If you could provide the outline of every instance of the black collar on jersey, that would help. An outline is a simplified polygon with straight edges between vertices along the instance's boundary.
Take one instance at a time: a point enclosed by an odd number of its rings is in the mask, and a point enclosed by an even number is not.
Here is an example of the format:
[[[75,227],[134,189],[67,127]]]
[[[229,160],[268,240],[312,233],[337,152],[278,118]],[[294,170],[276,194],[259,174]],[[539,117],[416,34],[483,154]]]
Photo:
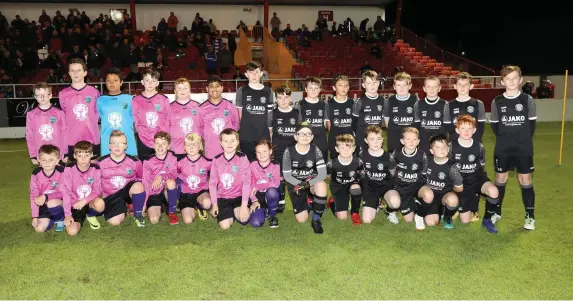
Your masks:
[[[203,157],[202,154],[199,154],[199,157],[195,160],[191,160],[193,159],[189,158],[189,155],[186,155],[185,158],[187,158],[190,162],[195,163],[197,162]]]
[[[149,97],[147,97],[142,94],[140,94],[141,96],[147,100],[149,100],[153,98],[154,97],[160,93],[156,92],[155,94]]]
[[[48,109],[43,109],[39,106],[37,106],[38,109],[43,112],[47,112],[54,107],[50,104],[50,107],[46,108]]]
[[[230,159],[227,159],[224,152],[221,154],[225,161],[229,162],[232,161],[236,156],[237,155],[236,151]]]
[[[111,153],[109,158],[111,159],[111,161],[117,164],[120,164],[126,160],[127,156],[127,154],[126,153],[122,154],[125,156],[119,161],[114,160],[111,156]]]
[[[42,171],[43,175],[47,178],[49,179],[50,178],[56,173],[56,168],[55,166],[53,171],[52,169],[52,174],[48,176],[45,172],[45,171],[43,168]]]
[[[260,162],[260,161],[257,160],[258,165],[263,169],[265,169],[269,167],[271,165],[272,161],[273,160],[269,160],[269,162],[266,167],[263,167]]]
[[[72,86],[70,86],[72,89],[78,92],[82,91],[84,89],[88,86],[85,82],[84,85],[82,88],[78,89],[77,89]]]

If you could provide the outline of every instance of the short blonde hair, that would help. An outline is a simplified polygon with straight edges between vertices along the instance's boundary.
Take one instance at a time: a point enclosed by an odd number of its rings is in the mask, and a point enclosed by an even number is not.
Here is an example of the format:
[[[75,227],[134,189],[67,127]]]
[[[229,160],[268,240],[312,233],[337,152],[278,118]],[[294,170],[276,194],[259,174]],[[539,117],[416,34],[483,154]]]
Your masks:
[[[356,146],[355,145],[355,138],[350,134],[344,134],[336,136],[336,144],[337,146],[342,144],[352,147]]]
[[[419,139],[419,133],[418,129],[417,129],[413,127],[407,127],[402,130],[402,138],[404,138],[405,134],[408,133],[413,133],[417,135]]]
[[[424,85],[425,85],[427,81],[437,81],[439,86],[441,83],[440,79],[436,76],[435,75],[431,75],[427,77],[424,80]]]
[[[110,135],[109,140],[111,143],[111,139],[114,137],[124,137],[127,141],[127,138],[124,132],[123,132],[119,130],[113,130]]]
[[[185,137],[184,141],[186,142],[184,143],[194,143],[198,142],[201,144],[203,143],[203,139],[199,134],[195,133],[188,133]]]
[[[373,81],[378,81],[378,75],[375,71],[371,70],[366,70],[362,75],[362,79],[363,83],[366,79],[370,78]]]
[[[467,80],[471,83],[473,79],[472,75],[467,72],[460,72],[460,73],[456,75],[456,83],[460,80]]]
[[[500,75],[502,79],[504,78],[511,73],[515,71],[518,72],[520,78],[522,75],[521,69],[519,66],[513,65],[506,65],[505,67],[504,65],[500,72]]]
[[[379,126],[375,125],[371,125],[367,127],[365,131],[365,137],[367,138],[369,134],[374,134],[383,136],[382,135],[382,130]]]
[[[411,84],[411,77],[408,73],[404,72],[400,72],[396,73],[393,80],[395,84],[398,81],[405,81],[408,85]]]
[[[190,88],[191,86],[191,85],[189,81],[187,80],[189,79],[183,78],[178,78],[176,81],[175,79],[174,86],[177,86],[179,84],[185,84],[189,85]]]

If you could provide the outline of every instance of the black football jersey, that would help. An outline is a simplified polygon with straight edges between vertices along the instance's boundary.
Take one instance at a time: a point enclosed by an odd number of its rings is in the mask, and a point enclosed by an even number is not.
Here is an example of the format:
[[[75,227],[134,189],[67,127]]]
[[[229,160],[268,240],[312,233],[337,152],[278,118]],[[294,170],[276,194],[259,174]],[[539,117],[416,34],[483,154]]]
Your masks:
[[[391,172],[393,170],[397,167],[392,155],[385,151],[383,153],[381,156],[374,156],[366,149],[361,151],[359,155],[361,159],[363,164],[364,176],[368,182],[369,186],[382,186],[386,184],[391,183],[393,178]]]
[[[242,110],[242,117],[240,123],[240,128],[241,132],[240,137],[241,141],[258,141],[263,138],[270,139],[270,134],[267,125],[270,113],[274,106],[273,92],[270,88],[265,86],[261,89],[254,89],[248,85],[246,85],[238,89],[236,93],[236,105],[239,110]]]
[[[294,138],[296,125],[300,122],[300,116],[298,110],[291,108],[290,111],[286,112],[281,111],[279,108],[275,108],[272,112],[272,118],[270,128],[271,126],[273,134],[272,137],[272,142],[273,146],[279,147],[280,146],[284,147],[294,145],[296,141]]]
[[[354,104],[353,109],[353,116],[358,117],[356,135],[357,145],[364,145],[365,131],[368,126],[372,125],[376,125],[382,127],[384,119],[383,112],[384,98],[379,95],[377,97],[373,98],[367,95],[364,95],[357,100]]]
[[[476,140],[472,140],[472,145],[468,147],[462,146],[459,141],[459,139],[450,142],[449,150],[449,157],[455,164],[459,170],[464,180],[464,184],[467,185],[474,183],[481,178],[484,172],[485,158],[485,150],[482,144]]]
[[[394,151],[392,155],[395,161],[396,166],[395,177],[395,185],[399,187],[403,187],[411,185],[424,180],[425,172],[428,160],[425,152],[418,149],[413,153],[409,155],[405,153],[403,148]]]
[[[290,171],[293,177],[299,180],[304,181],[310,178],[318,176],[318,167],[326,165],[321,152],[316,146],[311,143],[309,150],[304,154],[299,153],[296,148],[296,145],[291,146],[286,149],[283,156],[283,173]]]
[[[420,139],[419,148],[428,154],[429,148],[429,139],[434,135],[441,133],[446,133],[445,125],[443,121],[444,119],[444,109],[446,101],[438,97],[438,99],[431,101],[426,98],[417,102],[414,106],[415,121],[419,126]]]
[[[387,149],[393,151],[403,148],[400,141],[403,128],[410,127],[414,127],[414,105],[418,100],[416,95],[409,94],[411,95],[405,99],[398,99],[396,95],[394,95],[385,100],[383,118],[389,118],[387,132]]]
[[[463,179],[461,174],[459,170],[452,160],[448,158],[448,159],[445,163],[441,164],[436,163],[434,158],[431,158],[428,162],[427,166],[426,175],[426,184],[434,191],[442,193],[446,193],[452,191],[454,186],[463,186]]]
[[[353,134],[352,123],[352,109],[354,105],[353,101],[347,98],[346,101],[342,102],[337,101],[333,98],[330,98],[326,104],[326,110],[328,119],[330,122],[330,127],[329,136],[328,140],[331,145],[335,143],[336,136],[343,134]]]
[[[516,97],[508,97],[501,95],[494,99],[491,106],[491,110],[490,121],[497,124],[497,134],[494,155],[514,155],[533,156],[533,142],[531,122],[537,120],[535,100],[529,94],[521,93]]]
[[[460,101],[455,99],[447,103],[444,108],[444,122],[446,125],[450,125],[450,141],[458,139],[459,135],[455,131],[458,116],[466,114],[471,115],[476,121],[476,123],[484,123],[486,120],[484,104],[481,100],[471,98],[466,101]],[[474,134],[474,138],[481,142],[482,137],[483,133],[483,129],[478,131]]]
[[[295,107],[299,112],[301,116],[301,121],[307,121],[311,126],[313,131],[314,139],[317,139],[317,137],[326,137],[326,130],[324,126],[325,122],[329,117],[327,115],[326,106],[325,102],[320,100],[316,103],[311,103],[306,100],[307,99],[303,99],[295,104]]]
[[[359,173],[362,168],[362,160],[354,155],[351,161],[346,164],[340,163],[339,157],[329,160],[327,167],[327,173],[331,175],[331,181],[340,184],[347,184],[354,183],[359,181],[360,177]]]

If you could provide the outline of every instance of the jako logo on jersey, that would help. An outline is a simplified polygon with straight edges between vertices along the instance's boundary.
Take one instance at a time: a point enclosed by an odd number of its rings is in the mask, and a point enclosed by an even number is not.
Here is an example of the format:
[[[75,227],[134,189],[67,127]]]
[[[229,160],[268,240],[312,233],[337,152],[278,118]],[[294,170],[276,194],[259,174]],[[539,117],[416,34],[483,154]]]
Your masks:
[[[108,121],[113,129],[116,129],[121,128],[121,124],[122,118],[121,114],[117,112],[113,112],[108,115]]]
[[[252,105],[248,104],[246,107],[247,111],[264,111],[266,110],[265,106]]]
[[[413,122],[414,117],[402,117],[394,116],[393,121],[395,123],[409,123]]]
[[[510,122],[524,122],[525,120],[525,116],[507,116],[503,115],[501,119],[503,123]]]
[[[430,179],[429,181],[428,179],[428,183],[430,186],[443,188],[445,187],[445,183],[441,182],[438,182]]]
[[[471,164],[463,164],[460,169],[465,170],[472,170],[476,169],[477,165],[478,164],[475,163]]]
[[[42,136],[42,140],[45,141],[51,141],[53,137],[53,131],[54,131],[53,127],[49,124],[43,124],[38,130],[39,134]]]
[[[402,176],[399,177],[406,180],[411,180],[416,179],[418,178],[418,174],[416,173],[402,173]]]
[[[431,120],[425,121],[427,120],[422,120],[422,126],[441,126],[441,123],[443,123],[439,120]]]

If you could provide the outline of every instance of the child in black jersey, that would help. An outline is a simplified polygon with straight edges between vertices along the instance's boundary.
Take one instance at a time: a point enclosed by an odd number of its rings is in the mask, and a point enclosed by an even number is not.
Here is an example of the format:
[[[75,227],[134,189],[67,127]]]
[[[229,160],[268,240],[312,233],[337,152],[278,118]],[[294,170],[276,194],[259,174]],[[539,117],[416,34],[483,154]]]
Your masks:
[[[371,125],[375,125],[381,127],[383,126],[383,110],[384,98],[378,94],[378,89],[380,85],[380,81],[376,72],[370,70],[363,73],[362,78],[362,86],[365,90],[365,94],[354,103],[353,112],[354,121],[353,125],[357,146],[357,153],[367,149],[365,142],[366,136],[366,128]]]
[[[491,220],[497,206],[498,200],[498,191],[495,185],[490,181],[484,168],[485,162],[485,150],[482,144],[472,138],[476,130],[476,121],[471,115],[460,115],[457,120],[456,129],[459,138],[450,142],[450,152],[449,156],[454,162],[460,171],[463,178],[464,190],[459,195],[460,205],[458,209],[460,213],[460,219],[462,223],[469,223],[471,218],[471,208],[478,207],[472,204],[476,201],[475,194],[487,196],[486,210],[482,224],[490,233],[498,233],[497,229]]]
[[[425,78],[423,90],[426,94],[425,98],[415,103],[414,107],[415,123],[420,135],[420,140],[419,149],[429,155],[429,138],[434,135],[440,133],[446,133],[444,121],[444,108],[446,104],[445,100],[440,98],[438,95],[441,89],[440,80],[437,76],[430,76]]]
[[[239,88],[236,93],[236,105],[239,113],[241,134],[240,137],[240,148],[242,153],[246,154],[250,162],[256,161],[255,149],[257,142],[261,139],[265,139],[270,140],[270,132],[266,129],[265,125],[268,119],[272,117],[271,111],[274,105],[273,96],[273,91],[268,87],[264,86],[261,82],[262,73],[263,69],[258,62],[251,61],[246,64],[246,75],[249,81],[248,85]]]
[[[505,92],[494,99],[491,106],[491,123],[496,139],[494,154],[494,162],[496,174],[496,185],[499,191],[499,201],[496,213],[491,219],[495,223],[501,219],[501,207],[504,197],[506,184],[510,170],[516,169],[522,193],[522,200],[526,211],[524,228],[528,230],[535,230],[534,212],[535,196],[531,175],[534,171],[533,148],[533,136],[536,125],[536,105],[532,97],[520,91],[520,85],[523,80],[519,66],[505,66],[501,72],[502,84],[507,88]]]
[[[338,157],[338,153],[336,150],[336,137],[345,134],[349,134],[354,137],[352,109],[353,109],[354,103],[351,99],[348,99],[349,83],[349,78],[344,75],[337,75],[333,80],[333,89],[335,92],[335,96],[326,102],[326,113],[327,111],[326,127],[329,131],[328,140],[328,148],[330,152],[330,158],[334,159]]]
[[[361,223],[359,212],[362,193],[359,183],[360,178],[359,173],[362,168],[362,162],[358,157],[353,155],[355,148],[355,141],[353,136],[348,134],[336,136],[336,147],[337,156],[328,161],[327,168],[327,173],[331,175],[330,188],[332,195],[328,203],[337,218],[341,220],[347,220],[348,214],[349,194],[351,201],[351,218],[354,225],[360,225]]]
[[[449,229],[454,229],[452,217],[459,203],[456,193],[462,192],[464,188],[463,183],[463,179],[458,168],[453,161],[448,158],[448,142],[447,137],[443,134],[439,134],[430,138],[430,150],[433,156],[428,162],[426,172],[426,183],[420,190],[419,195],[423,196],[423,200],[419,205],[415,218],[416,222],[416,228],[422,231],[425,227],[424,222],[429,226],[433,226],[438,225],[440,218],[440,205],[445,205],[444,222],[444,228]],[[429,199],[433,200],[428,203]]]
[[[282,160],[284,152],[286,148],[295,144],[295,133],[296,125],[300,123],[300,115],[297,109],[293,109],[291,101],[291,89],[284,85],[281,85],[275,89],[275,94],[277,102],[277,105],[269,116],[273,116],[268,121],[268,126],[271,131],[274,158],[281,164],[281,182],[279,187],[280,197],[277,212],[283,212],[285,208],[285,182],[282,176]]]
[[[362,183],[363,193],[362,221],[367,224],[371,223],[375,219],[381,198],[386,202],[388,211],[393,211],[386,216],[390,222],[396,225],[398,222],[395,211],[400,207],[400,197],[397,191],[393,189],[393,181],[392,177],[396,167],[394,160],[391,155],[382,148],[383,141],[382,130],[379,126],[371,125],[366,128],[366,143],[369,147],[359,153],[363,166],[363,170],[364,174]]]
[[[414,127],[414,105],[418,100],[417,96],[408,93],[412,86],[411,81],[411,77],[408,73],[402,72],[398,72],[394,77],[394,87],[396,94],[386,99],[385,98],[383,109],[384,109],[383,114],[387,130],[387,148],[390,153],[392,153],[396,150],[401,149],[402,146],[400,142],[402,129],[406,127]]]
[[[327,114],[325,102],[319,98],[321,90],[322,83],[320,79],[315,77],[308,77],[305,82],[305,87],[306,97],[298,102],[295,103],[294,107],[298,110],[302,120],[310,124],[314,135],[313,144],[318,147],[322,154],[323,158],[327,158],[328,152],[326,129],[326,121],[330,118]]]
[[[315,234],[322,234],[323,230],[321,220],[320,221],[326,207],[327,189],[327,185],[325,181],[327,174],[326,165],[321,152],[312,142],[313,138],[312,128],[309,123],[303,122],[297,126],[295,137],[297,143],[293,146],[288,147],[284,152],[282,169],[284,178],[286,182],[296,219],[299,222],[305,222],[308,218],[308,207],[307,198],[309,191],[314,197],[312,204],[312,221],[311,225]]]
[[[424,194],[420,194],[420,190],[425,183],[425,175],[427,164],[427,157],[426,153],[417,148],[419,144],[419,133],[417,129],[412,127],[403,128],[401,142],[405,147],[394,151],[391,155],[395,163],[394,180],[395,190],[399,193],[400,209],[405,222],[409,223],[413,221],[416,210],[416,200],[419,198],[424,198]],[[388,220],[398,222],[395,211],[397,209],[387,208],[388,216]],[[425,202],[432,202],[431,197],[426,196]]]

